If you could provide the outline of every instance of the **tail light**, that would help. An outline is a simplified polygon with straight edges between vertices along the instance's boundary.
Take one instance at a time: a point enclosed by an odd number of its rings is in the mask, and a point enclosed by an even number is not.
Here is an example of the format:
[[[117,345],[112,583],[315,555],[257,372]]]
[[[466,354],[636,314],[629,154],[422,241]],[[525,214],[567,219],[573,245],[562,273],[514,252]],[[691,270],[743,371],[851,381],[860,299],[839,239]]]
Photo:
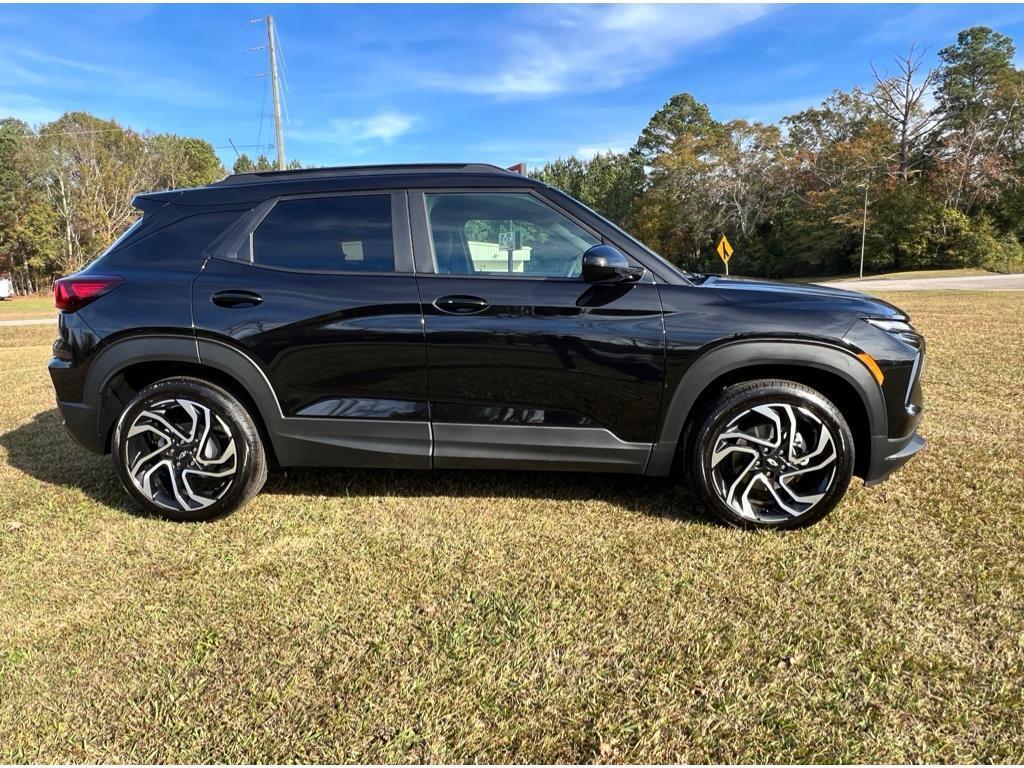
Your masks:
[[[62,278],[54,282],[54,296],[56,308],[68,312],[75,312],[100,297],[110,292],[124,282],[124,278],[117,276],[82,275]]]

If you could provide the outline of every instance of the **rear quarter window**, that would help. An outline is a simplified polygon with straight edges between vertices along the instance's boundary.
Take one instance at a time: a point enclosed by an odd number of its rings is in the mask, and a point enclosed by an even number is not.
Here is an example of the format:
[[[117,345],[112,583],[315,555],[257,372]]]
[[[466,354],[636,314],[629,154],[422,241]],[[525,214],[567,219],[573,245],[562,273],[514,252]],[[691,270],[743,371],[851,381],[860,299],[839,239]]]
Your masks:
[[[159,228],[147,233],[144,226],[140,227],[139,237],[124,236],[122,247],[112,247],[102,258],[103,263],[165,263],[198,264],[206,258],[208,247],[243,215],[247,213],[247,209],[222,210],[184,215],[162,226],[159,221],[153,223]]]

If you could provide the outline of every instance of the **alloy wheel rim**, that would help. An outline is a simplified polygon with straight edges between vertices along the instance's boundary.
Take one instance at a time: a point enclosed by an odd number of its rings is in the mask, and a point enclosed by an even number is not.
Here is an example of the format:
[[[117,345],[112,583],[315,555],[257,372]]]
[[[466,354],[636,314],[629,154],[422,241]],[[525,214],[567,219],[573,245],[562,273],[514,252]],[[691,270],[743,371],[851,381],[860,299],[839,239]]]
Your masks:
[[[742,518],[756,522],[781,522],[806,515],[820,503],[832,486],[838,470],[837,442],[830,428],[809,409],[787,403],[769,403],[745,409],[724,425],[714,439],[710,462],[712,486],[722,502]]]
[[[169,398],[152,403],[135,416],[125,434],[125,465],[134,487],[156,505],[170,510],[190,512],[207,508],[223,497],[230,487],[238,470],[238,453],[235,440],[226,422],[208,406],[186,398]]]

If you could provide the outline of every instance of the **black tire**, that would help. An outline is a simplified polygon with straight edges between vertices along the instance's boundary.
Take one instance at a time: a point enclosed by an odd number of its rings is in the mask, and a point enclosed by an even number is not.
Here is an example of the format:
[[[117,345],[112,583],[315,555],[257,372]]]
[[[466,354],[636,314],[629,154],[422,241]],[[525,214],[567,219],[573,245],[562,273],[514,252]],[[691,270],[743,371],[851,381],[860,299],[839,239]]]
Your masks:
[[[737,384],[726,388],[688,433],[684,458],[688,482],[715,515],[732,526],[755,529],[792,529],[812,524],[828,514],[842,498],[849,485],[855,462],[854,442],[847,422],[832,402],[812,388],[788,380],[766,379]]]
[[[122,412],[113,433],[111,451],[117,476],[128,494],[146,512],[176,521],[197,521],[213,519],[243,506],[259,492],[267,479],[267,460],[257,427],[247,410],[227,391],[204,380],[183,376],[161,380],[142,389]],[[174,418],[183,414],[192,419],[191,442],[179,438],[179,434],[190,435],[187,423],[174,424]],[[153,458],[133,476],[132,468],[149,450],[153,450]],[[142,486],[149,487],[151,495],[147,495]]]

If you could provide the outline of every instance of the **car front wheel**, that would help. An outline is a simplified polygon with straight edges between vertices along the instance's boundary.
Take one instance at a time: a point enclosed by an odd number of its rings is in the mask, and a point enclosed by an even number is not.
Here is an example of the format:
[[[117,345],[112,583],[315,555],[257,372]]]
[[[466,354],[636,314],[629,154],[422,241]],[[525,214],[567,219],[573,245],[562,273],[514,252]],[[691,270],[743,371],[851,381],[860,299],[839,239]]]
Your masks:
[[[795,528],[814,523],[833,509],[845,493],[851,479],[854,463],[854,445],[849,426],[835,405],[818,392],[806,386],[786,380],[760,380],[733,385],[721,393],[696,431],[691,470],[695,487],[708,507],[728,524],[750,528]]]
[[[247,503],[262,488],[267,476],[267,462],[258,431],[249,413],[229,392],[208,382],[190,377],[174,377],[157,382],[142,389],[124,410],[115,428],[112,440],[112,454],[117,474],[125,490],[145,511],[178,521],[207,520],[229,512]]]

